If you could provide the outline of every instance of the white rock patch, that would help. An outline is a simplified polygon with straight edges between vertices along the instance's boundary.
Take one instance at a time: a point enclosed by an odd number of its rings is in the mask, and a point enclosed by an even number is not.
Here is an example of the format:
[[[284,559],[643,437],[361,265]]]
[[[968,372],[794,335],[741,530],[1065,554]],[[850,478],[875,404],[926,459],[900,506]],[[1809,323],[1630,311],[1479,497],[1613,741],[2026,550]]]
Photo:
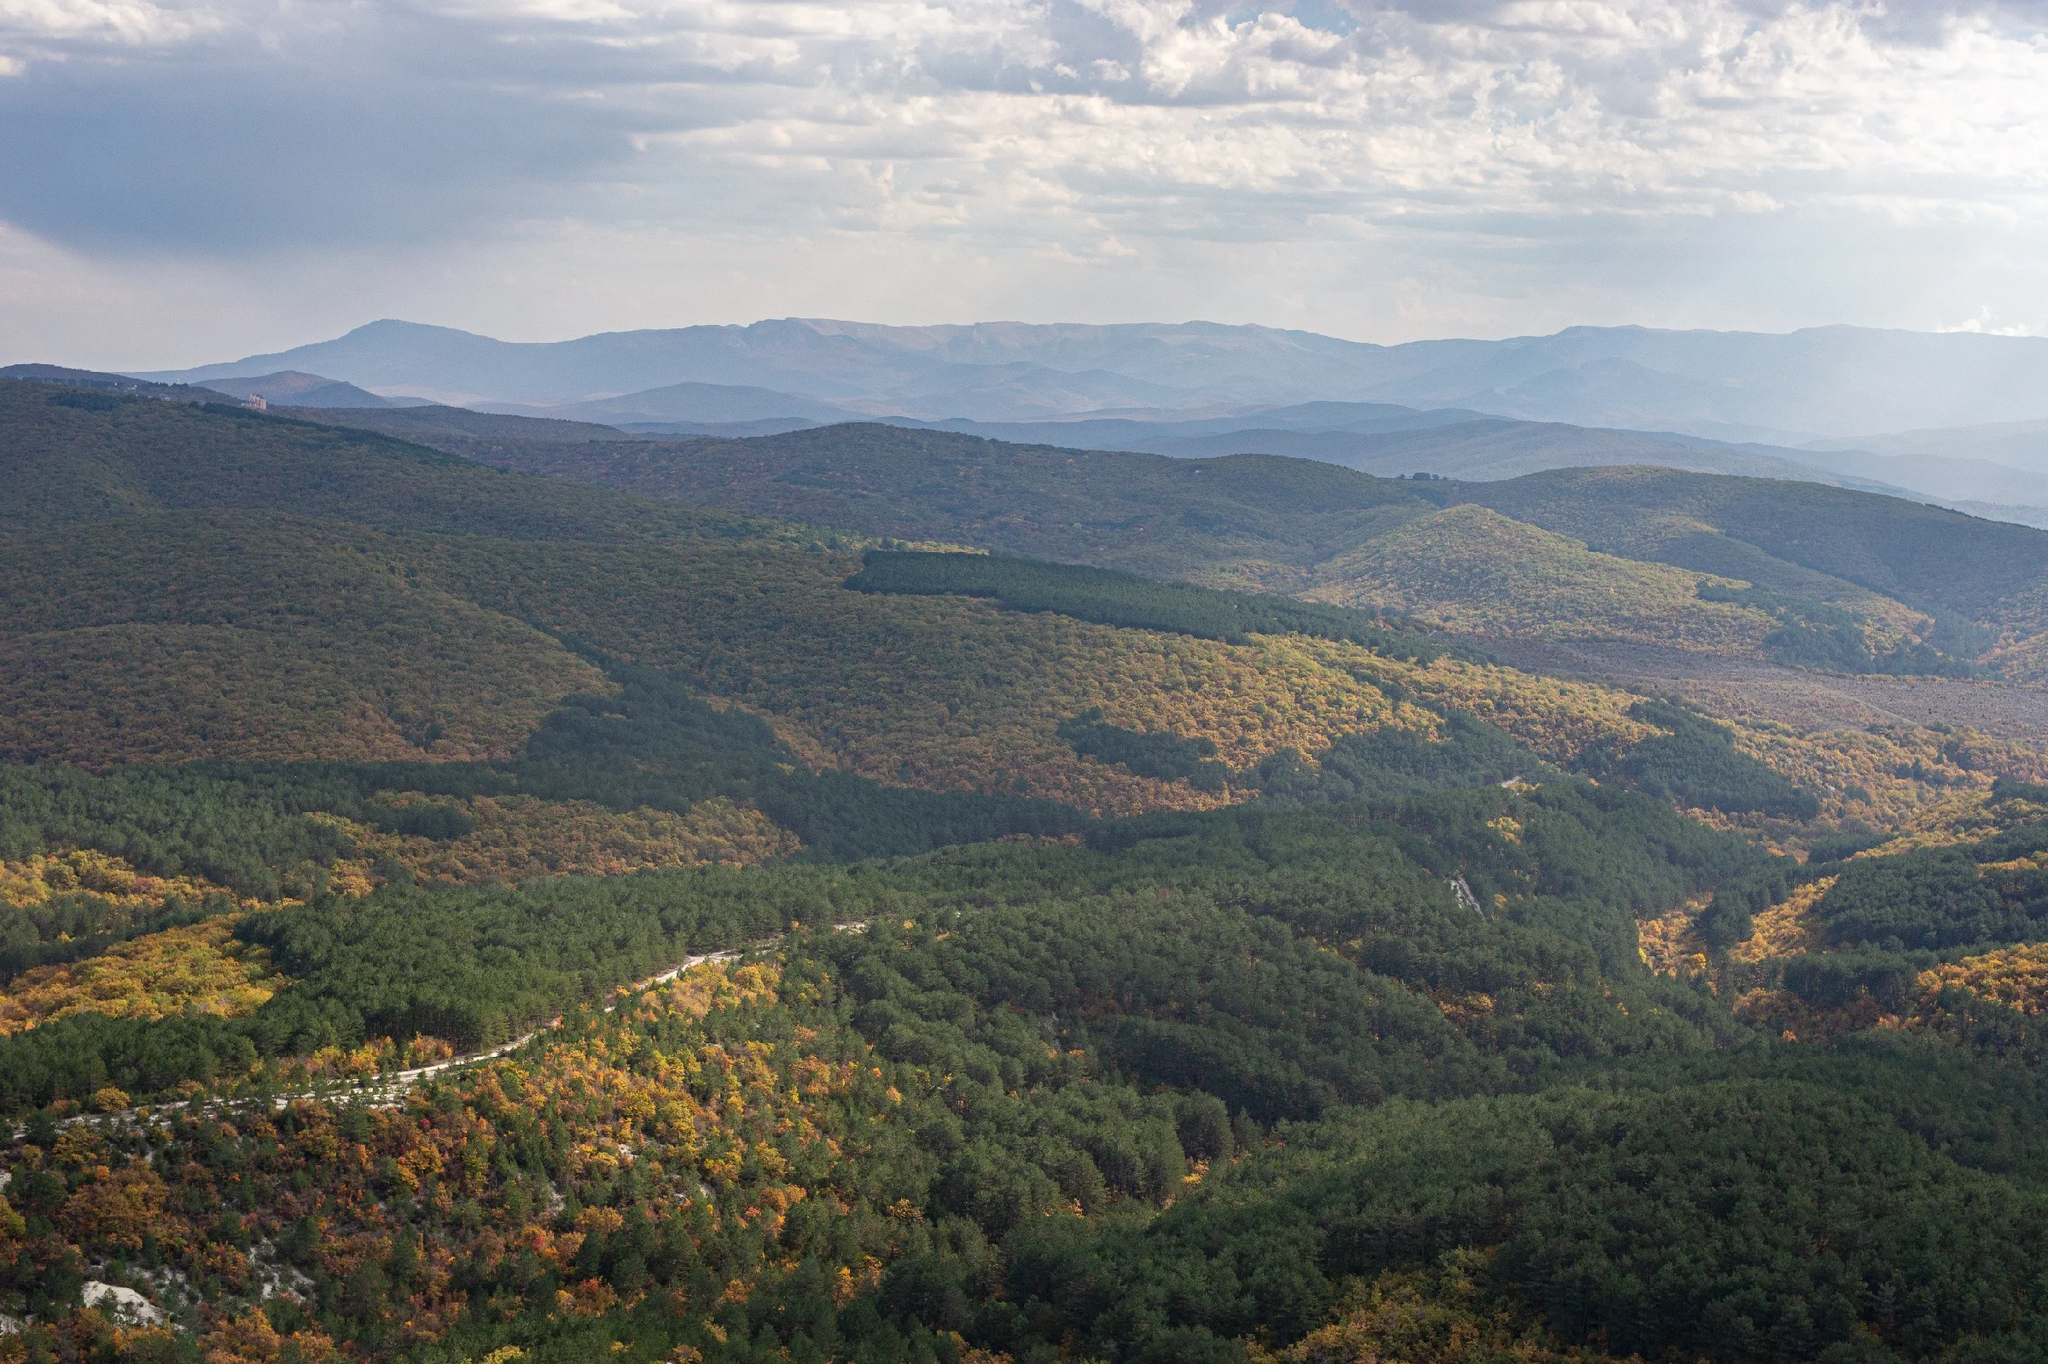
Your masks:
[[[148,1326],[160,1324],[165,1320],[165,1313],[134,1289],[109,1284],[99,1281],[86,1281],[82,1295],[84,1306],[98,1308],[114,1319],[133,1325]]]

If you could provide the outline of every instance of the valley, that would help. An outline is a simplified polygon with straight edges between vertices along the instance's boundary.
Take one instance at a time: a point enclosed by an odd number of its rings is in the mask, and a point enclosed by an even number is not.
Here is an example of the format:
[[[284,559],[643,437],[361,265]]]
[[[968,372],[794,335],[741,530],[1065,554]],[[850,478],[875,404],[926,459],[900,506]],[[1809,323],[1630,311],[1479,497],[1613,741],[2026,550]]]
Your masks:
[[[191,392],[53,382],[0,379],[0,797],[0,1114],[11,1124],[0,1223],[0,1357],[274,1364],[1209,1362],[1992,1364],[2048,1350],[2045,1254],[2048,893],[2048,533],[1830,483],[1616,464],[1476,479],[1384,476],[1274,452],[1181,458],[857,420],[751,436],[665,434],[441,405],[253,409]],[[299,394],[332,370],[291,354],[247,373]]]

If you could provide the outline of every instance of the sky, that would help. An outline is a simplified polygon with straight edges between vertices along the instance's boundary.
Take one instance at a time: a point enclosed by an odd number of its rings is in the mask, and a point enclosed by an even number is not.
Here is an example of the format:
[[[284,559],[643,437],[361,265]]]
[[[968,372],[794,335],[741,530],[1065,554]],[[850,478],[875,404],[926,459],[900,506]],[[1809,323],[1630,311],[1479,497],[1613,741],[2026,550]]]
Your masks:
[[[1298,327],[1366,341],[1542,333],[1581,323],[1783,331],[1822,323],[2048,334],[2048,0],[1895,4],[1706,0],[237,0],[0,0],[0,359],[139,369],[200,364],[325,338],[386,316],[522,339],[796,315],[888,322],[1212,320]]]

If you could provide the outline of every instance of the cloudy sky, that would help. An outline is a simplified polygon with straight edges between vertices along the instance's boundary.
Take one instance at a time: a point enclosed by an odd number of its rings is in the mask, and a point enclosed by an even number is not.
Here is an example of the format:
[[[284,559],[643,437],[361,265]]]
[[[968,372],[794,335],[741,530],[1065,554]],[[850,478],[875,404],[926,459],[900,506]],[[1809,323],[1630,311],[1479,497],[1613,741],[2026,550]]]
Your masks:
[[[988,319],[1253,321],[1371,340],[1542,332],[1581,322],[1783,330],[1821,323],[2048,331],[2048,3],[1786,3],[1781,0],[350,0],[0,0],[0,359],[133,367],[196,363],[323,338],[375,317],[398,316],[520,339],[797,314],[907,323]]]

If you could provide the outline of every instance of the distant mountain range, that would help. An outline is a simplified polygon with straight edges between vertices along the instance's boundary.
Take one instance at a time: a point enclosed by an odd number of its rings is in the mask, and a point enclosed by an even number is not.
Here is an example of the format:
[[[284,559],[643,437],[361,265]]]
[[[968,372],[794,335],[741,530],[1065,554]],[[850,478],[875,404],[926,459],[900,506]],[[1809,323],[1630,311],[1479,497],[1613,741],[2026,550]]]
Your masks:
[[[1815,481],[1931,499],[1979,514],[2048,526],[2048,339],[1824,327],[1785,335],[1577,327],[1550,336],[1378,346],[1296,331],[1216,324],[881,326],[809,318],[599,335],[552,343],[517,343],[402,321],[376,321],[331,341],[217,365],[137,376],[318,409],[432,402],[489,412],[605,425],[643,437],[755,436],[853,420],[880,420],[1011,441],[1201,457],[1245,453],[1295,454],[1379,474],[1423,472],[1466,479],[1501,479],[1546,469],[1630,464]]]
[[[140,377],[194,383],[287,370],[323,375],[383,394],[404,394],[453,403],[561,407],[692,384],[770,391],[717,400],[748,415],[701,416],[668,403],[669,419],[730,421],[803,415],[791,401],[932,420],[1023,421],[1089,416],[1234,416],[1246,408],[1331,400],[1464,409],[1512,418],[1787,444],[1846,439],[1859,433],[2036,421],[2048,415],[2048,339],[1825,327],[1785,335],[1581,327],[1542,337],[1372,345],[1298,331],[1213,324],[883,326],[817,319],[784,319],[751,324],[601,334],[554,343],[511,343],[452,329],[392,320],[371,323],[334,340],[226,363]]]
[[[1998,423],[1954,429],[1918,430],[1867,436],[1847,441],[1814,443],[1814,449],[1860,449],[1884,456],[1924,456],[1980,459],[2039,474],[2048,474],[2048,419],[2022,422]]]

